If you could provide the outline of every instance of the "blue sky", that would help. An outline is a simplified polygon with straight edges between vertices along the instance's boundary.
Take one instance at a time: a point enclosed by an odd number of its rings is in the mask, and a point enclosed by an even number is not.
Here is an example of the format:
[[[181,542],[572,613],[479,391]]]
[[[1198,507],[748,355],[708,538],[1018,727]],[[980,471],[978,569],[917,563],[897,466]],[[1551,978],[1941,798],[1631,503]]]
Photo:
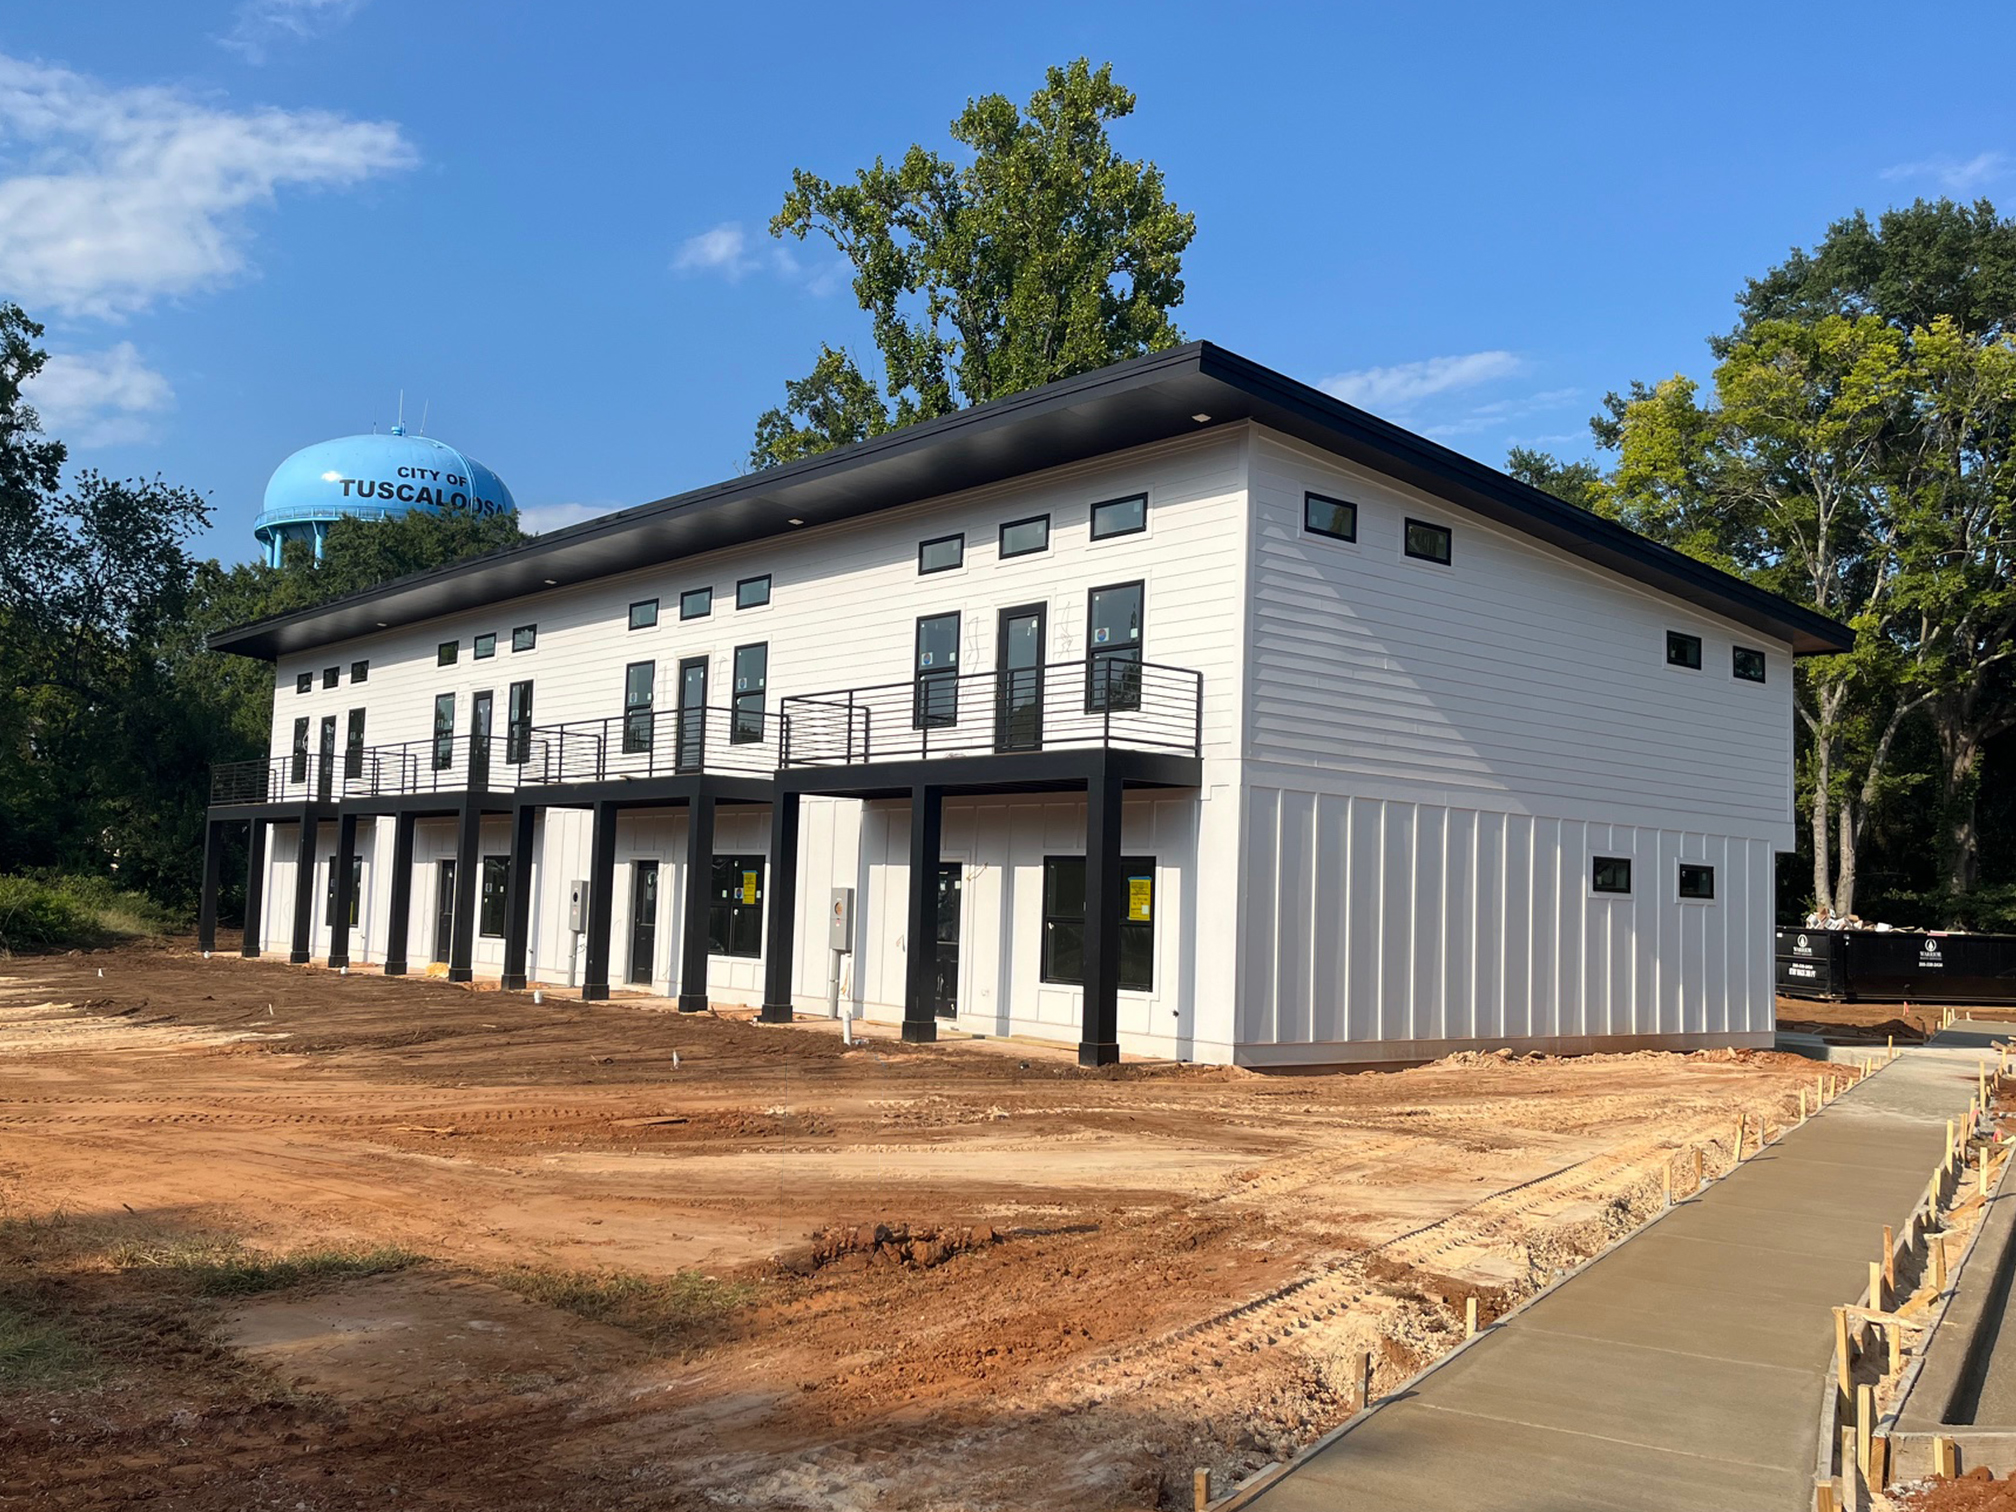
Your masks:
[[[0,23],[0,290],[45,322],[55,362],[31,396],[83,465],[163,475],[210,492],[217,521],[204,549],[246,559],[265,477],[295,447],[393,421],[402,388],[409,419],[497,469],[537,527],[665,495],[737,472],[755,419],[829,339],[873,356],[835,253],[765,236],[794,166],[835,177],[917,140],[948,150],[945,125],[971,94],[1027,98],[1049,62],[1109,59],[1141,104],[1117,132],[1125,152],[1154,159],[1197,222],[1182,326],[1497,464],[1512,443],[1587,454],[1586,420],[1607,388],[1709,367],[1703,338],[1730,325],[1738,288],[1844,213],[1942,193],[2016,200],[2016,132],[2004,93],[1896,57],[1897,11],[1872,5],[1655,7],[1065,5],[833,7],[351,0],[73,0],[9,8]],[[2016,23],[2007,6],[1961,5],[1942,11],[1940,53],[1974,60],[2009,55]]]

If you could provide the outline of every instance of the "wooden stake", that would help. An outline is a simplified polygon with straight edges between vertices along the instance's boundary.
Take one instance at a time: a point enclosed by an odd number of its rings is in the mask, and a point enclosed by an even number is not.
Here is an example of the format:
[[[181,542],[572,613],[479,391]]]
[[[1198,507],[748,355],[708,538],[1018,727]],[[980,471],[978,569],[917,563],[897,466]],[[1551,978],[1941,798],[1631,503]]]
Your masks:
[[[1888,1336],[1889,1375],[1895,1376],[1901,1373],[1903,1366],[1903,1328],[1892,1322],[1885,1330]]]
[[[1958,1475],[1957,1443],[1952,1439],[1942,1436],[1935,1436],[1933,1444],[1934,1474],[1947,1479],[1956,1479]]]
[[[1799,1092],[1799,1120],[1802,1126],[1806,1121],[1808,1116],[1807,1109],[1807,1101],[1805,1089],[1802,1087]]]
[[[1847,1308],[1838,1306],[1833,1309],[1835,1321],[1837,1384],[1845,1399],[1852,1395],[1852,1349]]]
[[[1745,1134],[1747,1117],[1739,1115],[1736,1127],[1735,1140],[1732,1158],[1732,1166],[1740,1164],[1743,1158]]]
[[[1664,1165],[1663,1179],[1664,1187],[1664,1206],[1669,1209],[1674,1203],[1674,1176],[1672,1159],[1670,1157]]]
[[[1193,1501],[1195,1512],[1207,1512],[1211,1498],[1212,1470],[1208,1467],[1199,1467],[1193,1471]]]
[[[1466,1299],[1466,1338],[1474,1338],[1478,1332],[1478,1299],[1473,1295]]]
[[[1866,1474],[1870,1467],[1871,1440],[1875,1416],[1872,1385],[1863,1382],[1856,1390],[1856,1466]]]
[[[1887,1310],[1887,1300],[1885,1295],[1884,1268],[1881,1261],[1870,1261],[1869,1266],[1869,1307],[1878,1310]]]
[[[1698,1147],[1694,1147],[1692,1151],[1693,1163],[1693,1188],[1697,1193],[1703,1185],[1704,1180],[1703,1151]]]
[[[1868,1484],[1872,1490],[1880,1491],[1887,1488],[1890,1464],[1890,1439],[1885,1435],[1877,1434],[1872,1437],[1871,1452],[1871,1462],[1868,1474]]]
[[[1369,1409],[1371,1403],[1373,1379],[1373,1356],[1368,1352],[1364,1352],[1359,1355],[1358,1364],[1358,1396],[1357,1409],[1362,1412]]]
[[[1989,1194],[1989,1174],[1987,1161],[1985,1156],[1978,1170],[1978,1185],[1980,1198],[1986,1199]]]
[[[1894,1290],[1896,1278],[1895,1261],[1895,1237],[1893,1228],[1886,1224],[1883,1228],[1883,1246],[1882,1277],[1886,1287]]]
[[[1841,1512],[1833,1480],[1816,1477],[1814,1489],[1814,1512]]]
[[[1932,1237],[1931,1243],[1935,1289],[1943,1291],[1947,1284],[1947,1253],[1943,1234]]]

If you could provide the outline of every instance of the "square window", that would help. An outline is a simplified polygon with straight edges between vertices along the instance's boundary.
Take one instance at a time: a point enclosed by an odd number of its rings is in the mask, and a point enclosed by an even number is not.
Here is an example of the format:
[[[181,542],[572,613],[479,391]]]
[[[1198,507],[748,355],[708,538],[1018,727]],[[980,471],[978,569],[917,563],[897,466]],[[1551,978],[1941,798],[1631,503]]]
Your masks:
[[[706,617],[711,613],[712,593],[711,586],[684,591],[680,598],[680,617],[682,621]]]
[[[1712,866],[1680,862],[1678,869],[1678,896],[1683,899],[1712,900],[1715,896],[1715,872]]]
[[[1146,531],[1147,495],[1141,494],[1124,498],[1095,503],[1091,510],[1091,539],[1096,540]]]
[[[656,598],[649,600],[634,602],[628,608],[628,628],[633,631],[657,625],[659,604]]]
[[[340,667],[331,667],[324,669],[322,675],[322,686],[326,689],[333,689],[338,687],[340,683]]]
[[[369,670],[369,660],[359,660],[352,663],[351,668],[351,679],[353,683],[361,683],[368,680]]]
[[[712,859],[710,904],[708,918],[708,949],[711,954],[755,958],[761,953],[765,858],[758,854],[718,855]]]
[[[1305,493],[1304,528],[1311,533],[1347,542],[1355,542],[1357,538],[1357,506],[1353,503],[1326,497],[1315,493]]]
[[[1733,676],[1738,679],[1759,683],[1766,682],[1766,657],[1764,651],[1738,646],[1733,649]]]
[[[1680,632],[1668,631],[1667,636],[1667,665],[1698,670],[1703,666],[1702,654],[1703,646],[1701,637]]]
[[[513,652],[530,651],[536,647],[537,625],[526,625],[514,628],[511,637],[511,648]]]
[[[740,580],[736,587],[736,608],[740,610],[767,605],[771,602],[772,580],[769,574]]]
[[[485,937],[502,937],[505,932],[509,866],[509,856],[489,855],[482,858],[478,933]]]
[[[314,676],[312,672],[304,672],[297,675],[296,682],[297,694],[306,694],[312,692],[314,685]]]
[[[1597,856],[1592,861],[1591,888],[1593,893],[1629,895],[1632,889],[1631,882],[1632,861],[1628,858]]]
[[[440,643],[437,648],[437,666],[444,666],[454,665],[457,661],[459,652],[459,642],[454,641]]]
[[[1049,547],[1050,521],[1048,514],[1003,524],[1000,528],[999,557],[1006,558],[1043,552]]]
[[[1086,907],[1086,862],[1083,856],[1045,857],[1043,876],[1041,977],[1044,981],[1065,984],[1083,984]],[[1155,857],[1122,857],[1118,892],[1119,984],[1124,990],[1153,991],[1155,888]]]
[[[1453,533],[1449,527],[1409,518],[1404,523],[1404,552],[1407,557],[1448,565],[1452,562]]]
[[[475,637],[473,644],[473,658],[478,659],[487,659],[495,656],[497,637],[495,633],[486,633]]]
[[[958,569],[963,563],[964,538],[962,533],[926,540],[919,545],[918,568],[920,575]]]

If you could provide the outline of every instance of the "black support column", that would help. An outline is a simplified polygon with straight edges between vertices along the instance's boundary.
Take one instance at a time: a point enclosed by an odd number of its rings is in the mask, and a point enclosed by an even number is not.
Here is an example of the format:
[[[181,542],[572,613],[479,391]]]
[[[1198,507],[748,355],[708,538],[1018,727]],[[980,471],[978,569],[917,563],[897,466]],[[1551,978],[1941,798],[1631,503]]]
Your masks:
[[[349,919],[354,900],[351,895],[351,882],[356,851],[357,815],[341,814],[338,820],[338,840],[336,854],[332,861],[334,898],[328,963],[331,968],[346,968],[349,964]]]
[[[395,836],[393,848],[383,971],[388,976],[405,975],[408,968],[408,946],[413,855],[417,820],[414,814],[401,812],[395,816]]]
[[[311,958],[313,912],[316,892],[314,870],[318,822],[315,810],[305,807],[300,816],[297,843],[292,937],[290,963],[307,964]]]
[[[905,1000],[902,1039],[922,1043],[934,1042],[937,1034],[936,999],[937,877],[941,849],[943,788],[935,785],[914,786],[911,796]]]
[[[708,1008],[709,916],[711,906],[716,800],[711,794],[697,794],[689,803],[684,906],[678,1003],[679,1012],[702,1012]]]
[[[244,930],[241,940],[241,957],[256,958],[262,953],[263,929],[263,886],[265,878],[267,827],[264,821],[253,819],[248,827]]]
[[[780,791],[772,800],[766,928],[763,944],[765,955],[765,994],[759,1017],[763,1022],[792,1023],[798,851],[799,842],[800,794]]]
[[[462,805],[458,819],[455,898],[453,908],[450,957],[447,978],[450,982],[467,983],[473,979],[473,950],[480,869],[480,829],[482,813],[472,794]]]
[[[1122,784],[1103,758],[1087,784],[1083,1008],[1078,1062],[1083,1066],[1099,1066],[1118,1062],[1117,1029],[1120,929],[1124,914],[1121,850]]]
[[[199,948],[206,957],[214,950],[215,944],[223,843],[222,823],[209,819],[205,824],[203,865],[199,897],[198,938]]]
[[[594,807],[589,884],[587,934],[582,995],[583,1001],[606,1000],[609,996],[609,965],[618,806],[611,802],[598,802]]]
[[[527,985],[527,958],[534,832],[537,808],[530,804],[518,804],[511,812],[510,856],[506,885],[506,920],[502,987],[506,990],[524,990]]]

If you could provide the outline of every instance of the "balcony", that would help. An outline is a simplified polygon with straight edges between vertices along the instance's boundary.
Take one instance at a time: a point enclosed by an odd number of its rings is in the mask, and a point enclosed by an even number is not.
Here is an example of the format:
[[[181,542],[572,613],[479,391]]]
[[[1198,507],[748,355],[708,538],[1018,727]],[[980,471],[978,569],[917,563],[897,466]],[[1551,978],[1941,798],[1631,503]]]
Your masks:
[[[1024,668],[971,673],[927,672],[902,682],[782,700],[783,732],[778,764],[783,769],[1063,750],[1131,750],[1197,758],[1202,752],[1202,674],[1193,670],[1107,656]]]
[[[608,782],[705,773],[767,778],[777,769],[784,740],[781,714],[708,707],[641,711],[624,716],[536,727],[529,732],[527,759],[518,786]]]

